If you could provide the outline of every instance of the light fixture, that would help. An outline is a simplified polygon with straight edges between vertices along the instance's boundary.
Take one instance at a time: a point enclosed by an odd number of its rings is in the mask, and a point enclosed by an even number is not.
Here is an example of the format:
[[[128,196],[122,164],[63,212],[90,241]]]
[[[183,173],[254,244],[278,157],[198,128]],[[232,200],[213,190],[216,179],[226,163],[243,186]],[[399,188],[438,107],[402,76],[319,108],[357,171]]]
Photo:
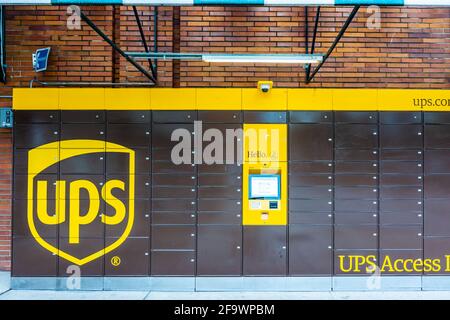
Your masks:
[[[254,63],[277,64],[317,64],[323,61],[323,55],[315,54],[218,54],[186,53],[174,53],[170,52],[166,53],[160,52],[155,53],[151,52],[148,53],[144,52],[127,52],[128,55],[137,59],[152,59],[175,60],[194,60],[212,63]]]

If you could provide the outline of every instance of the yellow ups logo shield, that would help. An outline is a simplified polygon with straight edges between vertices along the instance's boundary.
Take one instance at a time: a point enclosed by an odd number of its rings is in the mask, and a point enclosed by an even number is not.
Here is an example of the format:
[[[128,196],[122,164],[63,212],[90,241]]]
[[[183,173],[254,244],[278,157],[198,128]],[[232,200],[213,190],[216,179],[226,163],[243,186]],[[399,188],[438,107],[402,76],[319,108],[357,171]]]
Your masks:
[[[134,193],[135,155],[134,151],[118,144],[96,140],[64,140],[43,145],[28,151],[27,218],[31,233],[38,243],[47,250],[77,265],[83,265],[100,257],[116,249],[126,240],[132,229],[134,220]],[[66,180],[61,177],[55,181],[50,181],[41,177],[46,170],[65,161],[76,161],[78,157],[88,156],[94,154],[103,154],[107,156],[112,153],[118,153],[128,158],[128,169],[124,179],[109,179],[99,185],[91,181],[88,174],[81,176],[77,175],[76,179]],[[83,254],[78,253],[77,246],[86,245],[80,241],[80,231],[94,223],[100,223],[106,228],[110,226],[120,226],[121,234],[116,236],[109,245],[101,247],[89,246],[83,250]],[[43,227],[50,228],[60,228],[57,230],[64,230],[65,238],[59,241],[66,241],[65,245],[55,245],[55,241],[49,241],[40,235],[39,229]],[[111,208],[109,214],[104,213],[106,207]],[[118,192],[122,197],[117,196]],[[100,239],[105,235],[101,234]]]

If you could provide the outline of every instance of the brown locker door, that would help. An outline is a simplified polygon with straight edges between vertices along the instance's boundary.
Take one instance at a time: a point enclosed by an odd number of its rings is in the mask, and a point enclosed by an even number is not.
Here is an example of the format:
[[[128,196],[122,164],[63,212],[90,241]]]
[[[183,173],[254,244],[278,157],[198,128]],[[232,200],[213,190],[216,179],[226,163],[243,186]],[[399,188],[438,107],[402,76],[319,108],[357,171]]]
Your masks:
[[[149,248],[150,240],[149,238],[138,238],[128,237],[124,243],[115,250],[109,253],[104,256],[105,276],[147,276],[150,272],[150,252]],[[106,246],[116,241],[118,238],[106,238]],[[115,257],[120,257],[120,264],[116,266],[111,260]]]
[[[285,226],[244,226],[243,235],[243,247],[244,251],[243,260],[243,274],[247,276],[258,275],[277,275],[284,276],[287,272],[287,230]]]
[[[57,276],[57,257],[37,243],[37,241],[33,238],[14,237],[12,240],[12,277],[19,277],[42,276],[54,277]],[[45,240],[57,248],[58,246],[58,242],[56,238],[47,238]]]
[[[424,216],[425,222],[425,236],[450,236],[450,200],[446,199],[425,199],[425,212]]]
[[[380,122],[383,124],[420,124],[422,121],[422,116],[421,112],[380,112]]]
[[[195,251],[152,251],[151,260],[151,276],[195,276]]]
[[[347,124],[335,124],[335,130],[336,148],[348,148],[359,149],[376,148],[378,145],[378,130],[376,125],[369,125]]]
[[[331,123],[333,120],[333,116],[332,112],[312,111],[291,111],[289,114],[290,119],[290,123]]]
[[[367,249],[378,249],[378,242],[377,225],[335,225],[335,249],[352,249],[356,250]]]
[[[85,110],[81,111],[77,110],[65,110],[61,112],[61,117],[62,123],[103,123],[105,120],[105,112],[98,110]]]
[[[152,119],[154,123],[187,123],[192,122],[197,119],[197,111],[191,110],[187,110],[189,111],[153,111],[152,114]]]
[[[107,174],[125,174],[129,173],[129,157],[127,154],[115,152],[107,152],[106,155],[106,170]],[[135,174],[149,174],[151,171],[151,158],[150,153],[148,148],[134,148],[135,156]]]
[[[450,125],[425,125],[425,148],[450,148]]]
[[[322,225],[332,225],[333,223],[333,216],[331,213],[315,212],[304,212],[290,211],[289,214],[289,221],[290,225],[297,224],[304,224],[315,225],[313,224]]]
[[[296,225],[290,225],[289,230],[289,275],[303,275],[312,276],[316,275],[327,276],[331,276],[332,272],[332,226],[326,226]]]
[[[450,193],[450,174],[445,175],[443,174],[437,174],[433,175],[427,175],[424,182],[425,198],[447,198]]]
[[[150,123],[151,119],[151,112],[147,110],[133,110],[121,111],[111,110],[106,113],[108,123]]]
[[[450,173],[450,150],[446,149],[440,150],[426,150],[425,153],[426,160],[425,165],[425,174],[445,174]]]
[[[61,140],[79,139],[98,140],[105,140],[106,125],[102,124],[93,124],[91,123],[75,124],[65,124],[61,126]]]
[[[378,116],[377,112],[354,112],[338,111],[340,112],[335,112],[335,121],[338,123],[347,123],[376,124],[378,120]]]
[[[195,230],[195,226],[185,225],[152,225],[152,249],[165,250],[194,250],[196,245]]]
[[[150,125],[148,124],[135,124],[131,125],[127,124],[108,124],[107,137],[107,141],[110,142],[119,144],[128,148],[148,148],[151,142]]]
[[[105,244],[105,238],[80,238],[80,242],[76,245],[70,244],[68,238],[59,238],[59,249],[70,254],[74,256],[83,258],[88,256],[103,249]],[[81,276],[104,276],[104,259],[99,258],[80,266]],[[71,275],[67,273],[67,268],[73,265],[73,262],[68,261],[61,257],[59,257],[58,261],[59,277]]]
[[[290,162],[289,165],[289,172],[297,174],[311,174],[320,173],[318,174],[324,173],[331,174],[333,171],[333,163],[330,161],[311,161],[305,162],[307,161],[303,162]]]
[[[445,124],[450,123],[450,114],[447,112],[424,112],[424,117],[425,123],[430,124]]]
[[[380,226],[380,249],[422,249],[423,234],[422,233],[422,226]]]
[[[243,117],[243,115],[241,111],[198,111],[198,120],[202,121],[205,123],[242,123]]]
[[[377,161],[378,157],[378,153],[379,153],[377,149],[335,149],[335,160],[338,161]]]
[[[105,156],[106,156],[104,152],[98,152],[94,153],[84,154],[66,159],[59,162],[60,170],[60,174],[104,174],[105,170]]]
[[[316,212],[332,212],[332,202],[326,199],[316,199],[312,200],[306,199],[291,199],[289,202],[289,207],[291,211]]]
[[[332,191],[333,191],[330,187],[324,186],[299,187],[294,186],[289,188],[289,198],[292,199],[326,199],[327,201],[331,201],[332,199]]]
[[[380,140],[381,148],[405,149],[418,148],[422,148],[422,141],[423,129],[421,125],[381,125],[380,132],[381,130],[381,135]]]
[[[434,275],[439,274],[443,274],[448,275],[448,271],[446,271],[447,265],[445,256],[449,254],[450,242],[450,237],[424,237],[424,257],[428,259],[439,259],[440,263],[438,265],[440,266],[440,270],[435,269],[434,271],[430,272],[424,272],[425,274]]]
[[[60,124],[19,124],[14,126],[14,148],[26,148],[31,149],[51,142],[55,142],[60,140]]]
[[[298,161],[331,160],[333,159],[333,134],[332,125],[324,124],[289,124],[289,161]]]
[[[244,123],[286,123],[286,112],[279,112],[275,111],[271,112],[261,111],[244,111]]]
[[[414,150],[396,149],[385,149],[381,150],[381,154],[380,159],[383,161],[389,161],[387,160],[396,161],[415,161],[419,162],[423,161],[423,152],[422,148]]]
[[[35,111],[23,110],[14,110],[14,123],[18,124],[25,123],[58,123],[60,118],[60,111],[52,110],[39,110]]]
[[[242,271],[242,226],[228,226],[220,225],[216,226],[208,225],[198,225],[197,268],[197,275],[241,275]]]
[[[416,260],[423,259],[423,250],[380,250],[380,261],[384,261],[388,257],[391,262],[402,259],[403,260],[409,259]],[[414,271],[412,267],[412,263],[407,263],[405,264],[398,264],[398,268],[401,268],[400,272],[396,272],[393,268],[391,269],[387,266],[382,274],[385,275],[393,274],[404,275],[420,275],[423,273]]]

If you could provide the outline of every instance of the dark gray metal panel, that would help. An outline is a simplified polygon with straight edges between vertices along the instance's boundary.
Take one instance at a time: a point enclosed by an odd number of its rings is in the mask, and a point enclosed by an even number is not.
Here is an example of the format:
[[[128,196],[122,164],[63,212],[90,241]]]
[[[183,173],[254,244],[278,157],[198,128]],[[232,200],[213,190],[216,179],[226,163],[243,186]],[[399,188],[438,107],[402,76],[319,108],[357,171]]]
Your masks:
[[[208,198],[214,198],[237,199],[241,199],[242,196],[241,191],[241,187],[239,186],[232,188],[234,187],[226,186],[216,186],[218,187],[210,186],[200,186],[198,189],[198,197],[201,198],[207,199]]]
[[[335,224],[348,225],[377,224],[378,222],[377,213],[375,212],[370,213],[356,212],[340,212],[336,211],[334,217],[335,215]]]
[[[445,174],[450,173],[450,150],[442,149],[440,150],[426,150],[425,153],[426,160],[425,165],[425,174],[432,174],[441,173]]]
[[[238,225],[242,225],[242,220],[241,213],[219,212],[198,212],[198,224],[201,225]]]
[[[288,179],[289,187],[296,186],[332,186],[333,182],[333,176],[328,174],[305,175],[296,175],[290,174]]]
[[[318,212],[302,212],[290,211],[289,214],[289,223],[290,225],[297,224],[304,224],[315,225],[313,224],[322,225],[329,225],[333,224],[333,216],[330,212],[326,213]]]
[[[378,242],[377,225],[335,225],[335,229],[334,233],[335,237],[335,249],[378,249]]]
[[[169,225],[173,224],[186,225],[195,225],[196,221],[196,215],[194,210],[191,212],[164,212],[152,211],[152,225]]]
[[[199,164],[201,165],[197,165],[199,175],[210,174],[230,174],[238,176],[242,174],[242,168],[240,165],[226,164]]]
[[[422,125],[381,125],[380,132],[381,130],[380,143],[381,148],[407,149],[416,148],[421,148],[423,144],[422,140],[423,130]]]
[[[423,177],[422,175],[400,174],[381,174],[380,177],[380,183],[382,187],[387,186],[408,186],[406,187],[416,186],[420,187],[423,183]]]
[[[413,199],[420,200],[422,197],[423,193],[423,189],[421,187],[417,187],[401,186],[395,187],[382,186],[380,189],[380,198],[383,199]]]
[[[332,202],[327,200],[328,199],[312,200],[305,200],[307,199],[301,200],[291,199],[289,202],[289,209],[292,211],[316,212],[331,212],[332,210]]]
[[[450,193],[450,174],[446,175],[442,174],[435,174],[433,175],[427,175],[425,179],[424,185],[425,195],[426,198],[447,198]]]
[[[59,141],[60,139],[60,128],[59,124],[19,124],[14,126],[13,132],[14,134],[14,148],[34,148],[41,145],[52,142]]]
[[[234,212],[238,213],[241,212],[241,201],[240,199],[236,200],[224,199],[199,199],[198,202],[198,211],[207,211],[212,212],[210,211],[230,212]]]
[[[179,249],[191,250],[195,249],[195,226],[173,225],[152,225],[152,242],[151,240],[152,249],[162,249],[160,250]]]
[[[425,148],[450,148],[450,125],[425,125]]]
[[[116,143],[129,148],[149,148],[151,140],[150,124],[134,124],[131,126],[128,124],[108,124],[107,137],[107,141],[110,142]]]
[[[423,207],[423,203],[421,199],[417,200],[405,199],[384,199],[380,201],[380,212],[416,212],[422,212]]]
[[[350,148],[355,149],[376,148],[378,145],[378,129],[376,125],[345,124],[335,124],[335,144],[336,148]]]
[[[324,124],[289,124],[289,160],[294,161],[333,160],[333,140],[332,142],[333,134],[332,125]]]
[[[153,169],[152,180],[152,184],[155,186],[190,186],[195,187],[197,183],[197,178],[195,175],[191,174],[156,174],[154,170]]]
[[[54,110],[38,110],[34,111],[26,110],[14,110],[14,122],[18,124],[39,123],[58,123],[60,119],[60,111]]]
[[[182,212],[195,210],[196,206],[196,203],[194,199],[178,199],[176,195],[174,195],[173,198],[163,199],[152,199],[152,210],[159,211],[184,211]]]
[[[202,121],[205,123],[242,123],[243,119],[243,115],[241,111],[205,111],[201,110],[203,111],[198,111],[198,120]]]
[[[242,271],[242,226],[210,226],[198,225],[197,268],[197,275],[241,275]]]
[[[331,174],[333,171],[333,165],[332,161],[310,161],[306,162],[289,162],[289,172],[292,174],[307,174],[322,173]]]
[[[338,111],[340,112],[335,112],[335,121],[338,123],[353,123],[358,124],[356,123],[367,124],[376,124],[378,120],[378,116],[377,112],[361,112],[355,111],[357,112],[347,111]]]
[[[423,150],[421,149],[410,150],[404,149],[383,149],[381,150],[380,159],[383,161],[391,160],[392,161],[416,161],[418,162],[423,161]]]
[[[152,197],[153,199],[158,198],[172,198],[180,199],[184,198],[195,199],[196,197],[196,188],[191,187],[187,186],[153,186],[152,189]]]
[[[341,162],[343,161],[337,161],[335,165],[335,173],[338,174],[343,174],[347,173],[354,174],[377,174],[378,172],[378,166],[377,162],[372,162],[350,161]]]
[[[428,259],[436,259],[437,264],[440,270],[436,268],[432,271],[428,272],[424,272],[424,274],[436,275],[437,274],[443,274],[448,275],[448,271],[446,271],[447,265],[447,259],[444,257],[449,254],[450,242],[450,237],[424,237],[424,257]]]
[[[388,173],[397,174],[414,174],[418,175],[422,174],[423,170],[423,165],[421,162],[403,161],[381,161],[380,168],[381,172],[384,174],[390,174]]]
[[[422,231],[422,226],[380,226],[380,249],[422,249],[422,242],[423,238]]]
[[[332,226],[290,225],[289,230],[289,275],[302,275],[315,276],[313,275],[330,276],[332,273],[332,257],[333,253],[332,246]]]
[[[309,187],[290,187],[289,190],[289,198],[292,199],[324,199],[328,201],[332,201],[332,191],[333,191],[330,187],[324,186],[313,186]]]
[[[12,241],[12,277],[29,276],[49,276],[53,277],[57,275],[57,256],[40,246],[34,238],[30,238],[14,237]],[[56,238],[46,238],[47,241],[56,247],[58,247]]]
[[[424,119],[425,123],[430,124],[450,124],[450,114],[447,112],[424,112]]]
[[[378,188],[376,187],[364,187],[360,186],[356,187],[342,187],[338,186],[334,188],[334,193],[335,199],[358,199],[373,200],[377,200],[378,196]]]
[[[200,175],[198,178],[198,184],[204,186],[224,186],[237,187],[241,186],[242,182],[241,175],[234,175],[214,174],[211,174],[207,175]]]
[[[357,212],[376,213],[378,210],[378,201],[374,200],[354,200],[356,199],[348,200],[336,199],[335,202],[334,207],[336,211],[349,212]]]
[[[154,276],[191,276],[195,275],[195,251],[152,251],[151,256],[151,274]]]
[[[405,112],[401,111],[403,112],[380,112],[380,122],[383,124],[420,124],[422,121],[422,116],[421,112]]]
[[[150,238],[137,238],[129,237],[122,245],[112,252],[108,253],[104,256],[105,276],[145,276],[149,275],[150,269]],[[113,265],[112,261],[113,257],[118,257],[120,257],[120,264],[117,266]],[[106,245],[109,245],[117,240],[117,238],[107,238],[105,241]]]
[[[377,187],[378,183],[378,179],[377,175],[372,175],[354,174],[356,175],[348,174],[341,174],[335,176],[335,185],[338,186],[346,187],[353,186],[358,186]]]
[[[378,150],[376,149],[336,149],[334,150],[335,154],[335,160],[339,161],[377,161],[378,157]]]
[[[450,236],[450,200],[446,199],[439,200],[427,199],[425,201],[425,211],[424,215],[425,221],[425,228],[424,228],[426,236]]]
[[[272,111],[244,111],[243,118],[244,116],[244,122],[247,123],[286,123],[287,119],[287,117],[286,112]]]
[[[192,122],[197,119],[197,111],[192,110],[189,110],[185,111],[154,111],[152,112],[153,122],[156,123],[187,123]]]
[[[65,124],[61,126],[61,140],[79,139],[100,140],[105,140],[106,125],[102,124],[82,123],[84,124]],[[123,131],[121,136],[126,136]]]
[[[187,173],[192,175],[195,174],[196,170],[196,166],[191,164],[178,164],[180,165],[175,164],[171,161],[154,161],[154,159],[153,158],[152,165],[152,171],[156,174],[166,174],[164,173],[174,174]]]
[[[100,110],[65,110],[61,112],[61,119],[62,123],[103,123],[105,120],[105,112]]]
[[[147,110],[128,110],[124,111],[120,110],[109,110],[106,114],[108,124],[109,123],[150,123],[151,119],[151,111]]]
[[[284,226],[244,226],[243,249],[244,249],[243,268],[243,274],[248,276],[257,275],[287,275],[287,228]]]
[[[380,216],[380,225],[423,225],[423,215],[422,213],[412,212],[405,212],[389,213],[385,213],[381,212],[379,216]]]
[[[331,123],[333,120],[333,113],[329,111],[290,111],[289,113],[290,123]]]

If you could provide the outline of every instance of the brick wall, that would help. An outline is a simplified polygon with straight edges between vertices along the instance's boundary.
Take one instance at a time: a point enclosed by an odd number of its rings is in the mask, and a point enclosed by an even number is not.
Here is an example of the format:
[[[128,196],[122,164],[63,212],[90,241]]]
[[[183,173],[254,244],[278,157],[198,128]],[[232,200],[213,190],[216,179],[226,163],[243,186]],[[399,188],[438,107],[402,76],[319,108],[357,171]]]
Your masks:
[[[333,54],[309,87],[385,87],[408,88],[450,88],[450,8],[411,8],[392,7],[381,9],[381,29],[369,29],[366,24],[371,14],[362,8]],[[0,86],[0,95],[10,95],[12,87],[29,85],[29,81],[35,76],[31,63],[31,53],[40,47],[52,46],[48,71],[38,74],[38,79],[43,81],[142,82],[147,80],[81,21],[81,30],[68,30],[66,7],[48,6],[7,6],[6,11],[6,43],[8,83]],[[305,12],[303,7],[183,7],[178,10],[168,7],[159,7],[158,12],[158,51],[249,53],[305,53]],[[305,87],[305,71],[301,66],[279,65],[249,65],[209,64],[201,62],[186,62],[158,61],[158,86],[185,86],[252,87],[259,79],[273,80],[278,87]],[[89,6],[82,9],[96,24],[124,50],[142,51],[141,40],[131,7]],[[9,130],[0,130],[0,269],[10,269],[11,197],[11,135]],[[316,48],[318,53],[326,52],[352,8],[322,8]],[[153,46],[153,7],[138,7],[149,46]],[[308,16],[311,37],[316,9],[310,8]],[[0,106],[10,106],[12,101],[0,98]]]

